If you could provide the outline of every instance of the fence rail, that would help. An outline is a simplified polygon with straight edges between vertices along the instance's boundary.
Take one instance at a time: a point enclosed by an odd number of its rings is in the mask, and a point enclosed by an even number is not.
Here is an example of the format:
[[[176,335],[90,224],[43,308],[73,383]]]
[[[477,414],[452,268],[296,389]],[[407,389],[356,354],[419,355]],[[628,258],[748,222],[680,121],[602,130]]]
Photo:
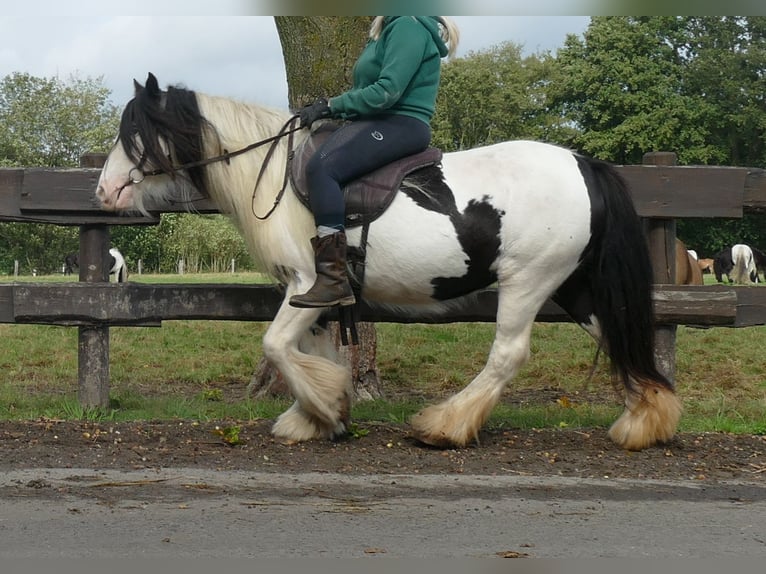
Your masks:
[[[101,211],[93,194],[104,155],[84,155],[81,169],[0,169],[0,220],[80,226],[80,283],[22,283],[0,284],[0,323],[28,323],[72,326],[79,328],[78,357],[79,399],[84,406],[107,406],[109,388],[109,327],[114,326],[160,326],[164,319],[269,321],[273,318],[283,296],[278,287],[267,285],[241,285],[108,283],[106,264],[110,225],[151,225],[159,223],[161,213],[187,211],[188,204],[149,205],[150,217],[128,217]],[[658,365],[672,378],[675,373],[675,325],[746,327],[766,324],[766,289],[722,285],[694,286],[671,286],[675,271],[675,218],[742,217],[743,213],[766,212],[766,173],[761,169],[718,167],[677,167],[674,153],[647,153],[643,166],[618,166],[621,175],[628,181],[636,208],[647,224],[647,235],[655,276],[654,303],[658,321]],[[404,317],[367,307],[362,308],[363,321],[420,323],[493,322],[497,303],[495,290],[482,291],[457,310],[448,313]],[[553,301],[548,301],[536,318],[542,322],[567,322],[571,320]],[[201,196],[193,202],[198,213],[216,213],[216,208]]]
[[[282,300],[282,290],[275,285],[155,284],[16,283],[0,285],[0,323],[47,324],[65,326],[160,326],[163,320],[212,320],[269,321],[273,319]],[[741,286],[668,286],[657,286],[653,296],[658,322],[709,327],[718,326],[739,327],[766,324],[766,298],[753,297],[753,289]],[[367,322],[420,323],[437,324],[457,322],[494,322],[497,308],[497,292],[493,289],[486,289],[466,299],[465,304],[448,312],[419,314],[405,316],[362,304],[361,319]],[[537,315],[537,322],[571,322],[570,317],[555,303],[549,299]]]

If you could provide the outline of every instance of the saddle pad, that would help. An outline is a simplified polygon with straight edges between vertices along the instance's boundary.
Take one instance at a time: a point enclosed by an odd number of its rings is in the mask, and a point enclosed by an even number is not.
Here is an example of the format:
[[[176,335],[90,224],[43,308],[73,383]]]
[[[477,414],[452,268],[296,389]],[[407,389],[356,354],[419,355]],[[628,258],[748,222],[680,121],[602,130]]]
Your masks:
[[[403,158],[380,168],[346,185],[343,189],[346,206],[345,226],[350,228],[370,223],[379,217],[390,205],[405,176],[419,169],[437,164],[442,160],[442,151],[436,148],[429,148],[414,155]],[[296,150],[292,159],[290,177],[294,189],[301,202],[310,209],[308,189],[305,173],[308,161],[325,140],[341,125],[336,122],[325,122],[315,130]]]

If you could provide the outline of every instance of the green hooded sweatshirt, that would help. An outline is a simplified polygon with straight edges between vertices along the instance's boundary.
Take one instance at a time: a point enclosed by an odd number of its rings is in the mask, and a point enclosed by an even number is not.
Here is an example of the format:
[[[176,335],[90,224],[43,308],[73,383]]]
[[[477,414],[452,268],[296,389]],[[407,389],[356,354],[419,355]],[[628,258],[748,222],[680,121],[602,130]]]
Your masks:
[[[339,96],[332,98],[329,103],[333,115],[349,119],[356,119],[388,114],[399,114],[414,117],[428,124],[433,116],[440,77],[441,58],[447,56],[448,48],[440,36],[438,22],[434,17],[420,16],[386,17],[382,31],[378,40],[370,40],[360,55],[353,69],[353,88]]]

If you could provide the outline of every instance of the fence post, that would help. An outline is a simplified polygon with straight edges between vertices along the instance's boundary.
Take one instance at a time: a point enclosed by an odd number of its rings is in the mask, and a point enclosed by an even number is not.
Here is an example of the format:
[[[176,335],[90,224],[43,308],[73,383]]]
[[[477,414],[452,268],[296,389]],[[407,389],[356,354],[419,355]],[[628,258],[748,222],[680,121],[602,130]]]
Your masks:
[[[78,400],[83,407],[109,407],[109,346],[110,340],[109,327],[91,326],[78,327]],[[102,224],[80,226],[79,264],[79,280],[85,282],[108,282],[108,252],[110,241],[109,226]],[[104,155],[82,155],[80,162],[82,167],[102,167]]]
[[[675,219],[655,218],[649,218],[644,221],[652,265],[654,284],[675,284],[676,263],[675,258],[676,224]],[[658,368],[671,382],[675,383],[676,365],[676,339],[677,325],[656,325],[655,340],[655,360]],[[677,157],[675,153],[669,152],[650,152],[643,156],[643,165],[668,166],[677,165]]]

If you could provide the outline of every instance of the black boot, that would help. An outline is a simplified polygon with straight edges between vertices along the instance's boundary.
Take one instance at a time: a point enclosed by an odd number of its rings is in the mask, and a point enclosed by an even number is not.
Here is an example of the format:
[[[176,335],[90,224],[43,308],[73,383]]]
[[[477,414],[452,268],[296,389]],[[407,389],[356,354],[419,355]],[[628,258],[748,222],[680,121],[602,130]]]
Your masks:
[[[315,266],[317,277],[315,283],[305,294],[292,296],[289,301],[292,306],[302,308],[310,308],[353,305],[356,301],[348,279],[346,267],[346,256],[347,248],[345,232],[340,231],[320,238],[315,236],[311,241],[315,256]]]

